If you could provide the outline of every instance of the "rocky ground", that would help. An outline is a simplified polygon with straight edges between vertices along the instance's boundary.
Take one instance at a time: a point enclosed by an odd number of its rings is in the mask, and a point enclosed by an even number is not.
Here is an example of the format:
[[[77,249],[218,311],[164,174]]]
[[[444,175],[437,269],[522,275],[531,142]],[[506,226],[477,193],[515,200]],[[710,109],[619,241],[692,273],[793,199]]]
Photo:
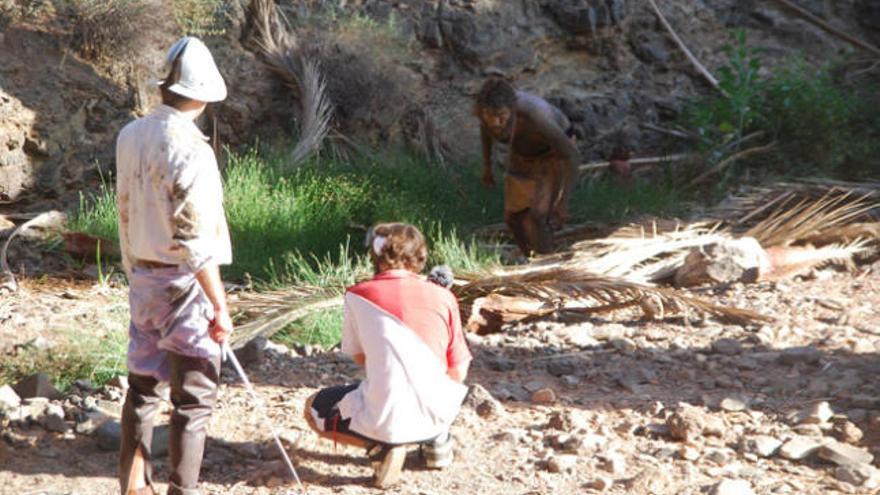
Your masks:
[[[822,270],[805,280],[727,288],[700,294],[718,301],[756,309],[778,318],[772,325],[745,328],[708,321],[641,321],[626,312],[573,325],[544,322],[509,329],[505,334],[469,338],[476,358],[468,382],[477,386],[452,431],[457,441],[456,463],[445,473],[421,468],[416,448],[410,451],[402,484],[389,492],[408,494],[483,493],[778,494],[876,493],[880,480],[872,459],[880,448],[880,385],[875,378],[878,366],[880,278],[877,263],[850,273]],[[7,404],[0,445],[0,494],[88,494],[115,490],[114,418],[118,416],[125,383],[121,379],[99,391],[82,381],[62,399],[24,399],[16,408],[7,388],[0,390],[0,404]],[[360,451],[315,438],[302,419],[302,400],[321,387],[357,379],[360,370],[339,352],[299,352],[269,343],[265,351],[249,356],[248,370],[265,404],[262,409],[280,429],[309,493],[372,493],[369,467]],[[212,423],[204,474],[206,492],[220,494],[281,494],[292,488],[258,410],[230,369],[225,371],[219,405]],[[85,326],[104,309],[125,301],[122,289],[75,284],[59,287],[46,282],[27,284],[25,292],[4,299],[3,344],[7,346],[41,333],[34,323],[78,306]],[[157,479],[166,479],[167,456],[158,444]],[[26,320],[15,316],[27,306],[32,311]],[[93,302],[92,314],[83,304]]]

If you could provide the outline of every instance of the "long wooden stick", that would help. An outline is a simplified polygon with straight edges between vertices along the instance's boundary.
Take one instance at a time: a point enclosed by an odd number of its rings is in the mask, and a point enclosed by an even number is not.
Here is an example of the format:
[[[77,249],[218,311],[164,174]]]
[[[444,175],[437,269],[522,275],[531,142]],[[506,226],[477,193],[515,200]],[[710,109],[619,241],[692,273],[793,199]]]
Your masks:
[[[693,156],[692,154],[674,154],[676,155],[671,155],[652,157],[637,158],[629,160],[630,165],[641,165],[680,161]],[[578,169],[581,172],[596,170],[609,167],[611,162],[607,161],[599,161],[597,162],[592,162],[580,165]]]
[[[834,27],[801,7],[788,0],[773,0],[805,20],[831,34],[841,39],[846,41],[855,46],[861,48],[874,54],[880,56],[880,48],[879,48]]]
[[[647,0],[661,23],[668,32],[680,49],[691,63],[714,88],[726,96],[728,96],[726,92],[721,88],[719,82],[697,58],[693,54],[690,50],[684,43],[674,30],[657,5],[654,0]]]
[[[705,141],[705,139],[696,134],[678,129],[673,129],[667,128],[650,123],[641,123],[640,127],[663,134],[687,140]]]

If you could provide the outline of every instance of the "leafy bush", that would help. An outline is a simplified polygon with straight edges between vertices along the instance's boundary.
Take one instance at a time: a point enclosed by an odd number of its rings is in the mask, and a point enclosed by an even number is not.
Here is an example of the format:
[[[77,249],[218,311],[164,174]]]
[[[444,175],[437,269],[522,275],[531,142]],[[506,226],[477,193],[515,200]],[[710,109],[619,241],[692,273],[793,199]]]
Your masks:
[[[741,160],[739,166],[760,167],[761,173],[804,174],[816,173],[843,174],[848,178],[866,177],[880,170],[880,161],[876,158],[880,152],[880,112],[867,110],[876,107],[876,84],[853,85],[834,78],[835,67],[830,66],[814,67],[801,60],[793,60],[778,67],[772,75],[762,76],[759,52],[748,47],[744,31],[734,34],[735,44],[725,48],[729,62],[720,72],[720,84],[726,96],[714,95],[695,101],[684,111],[684,124],[703,139],[698,148],[706,153],[705,168],[710,167],[735,154],[744,146],[740,141],[745,137],[760,132],[760,139],[752,140],[748,145],[775,143],[771,151]],[[723,189],[727,181],[736,175],[735,167],[729,167],[715,186]]]
[[[876,94],[876,88],[847,87],[833,80],[830,68],[814,68],[799,60],[783,67],[768,83],[766,114],[767,128],[779,141],[779,150],[776,154],[777,160],[785,172],[821,172],[843,174],[850,178],[874,176],[880,167],[880,140],[880,117],[876,111],[870,111],[869,94]]]
[[[725,45],[724,50],[730,62],[719,70],[719,84],[726,96],[713,95],[688,106],[685,110],[685,117],[689,125],[704,141],[708,146],[715,147],[740,138],[762,122],[766,83],[758,76],[761,66],[758,50],[748,48],[745,31],[739,31],[734,36],[735,45]]]

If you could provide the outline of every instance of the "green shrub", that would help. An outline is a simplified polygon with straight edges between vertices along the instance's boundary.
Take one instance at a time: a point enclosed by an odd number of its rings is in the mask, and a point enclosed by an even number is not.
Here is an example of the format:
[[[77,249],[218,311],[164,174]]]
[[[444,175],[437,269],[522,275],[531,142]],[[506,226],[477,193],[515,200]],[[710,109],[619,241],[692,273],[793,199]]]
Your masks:
[[[877,111],[869,111],[865,89],[845,86],[834,81],[829,67],[814,68],[801,61],[795,61],[781,68],[770,81],[766,108],[767,126],[779,143],[776,160],[783,171],[793,173],[813,173],[842,174],[852,178],[871,176],[877,172],[880,153],[880,118]]]
[[[798,58],[776,67],[774,74],[760,77],[761,65],[758,51],[748,47],[744,31],[734,34],[736,44],[726,47],[729,63],[720,70],[720,83],[727,96],[711,95],[687,105],[683,115],[684,125],[704,139],[697,148],[704,153],[703,169],[713,166],[744,148],[775,142],[770,151],[747,158],[723,171],[719,181],[712,186],[723,190],[730,178],[739,176],[745,166],[761,174],[804,175],[817,173],[842,175],[848,178],[868,177],[880,170],[880,161],[876,158],[880,152],[880,112],[868,110],[876,107],[876,86],[848,84],[831,76],[837,70],[832,66],[814,67]],[[738,144],[743,137],[762,131],[761,138]]]

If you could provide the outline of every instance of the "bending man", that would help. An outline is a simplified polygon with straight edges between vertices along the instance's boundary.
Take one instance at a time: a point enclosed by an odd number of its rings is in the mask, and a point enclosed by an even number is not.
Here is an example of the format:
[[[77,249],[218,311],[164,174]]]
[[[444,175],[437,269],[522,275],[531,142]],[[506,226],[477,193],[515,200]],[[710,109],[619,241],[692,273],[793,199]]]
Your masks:
[[[505,220],[523,254],[528,257],[532,252],[547,253],[553,249],[552,229],[562,226],[567,219],[568,205],[571,191],[576,181],[579,153],[573,141],[570,122],[561,111],[539,97],[514,89],[511,84],[500,78],[490,78],[485,82],[476,98],[475,113],[479,119],[484,168],[482,181],[488,187],[493,187],[492,152],[494,142],[509,144],[509,161],[504,184],[504,212]]]
[[[119,474],[122,494],[153,494],[150,444],[162,386],[170,383],[170,398],[174,407],[170,428],[170,495],[196,495],[206,436],[206,430],[217,394],[222,343],[233,328],[227,307],[218,265],[231,263],[231,245],[224,213],[221,179],[213,150],[194,122],[208,104],[226,98],[226,86],[207,47],[199,39],[187,37],[172,45],[167,60],[170,70],[160,86],[163,104],[148,115],[126,125],[119,134],[116,153],[119,231],[123,262],[128,277],[131,315],[128,363],[130,384],[123,411]]]

